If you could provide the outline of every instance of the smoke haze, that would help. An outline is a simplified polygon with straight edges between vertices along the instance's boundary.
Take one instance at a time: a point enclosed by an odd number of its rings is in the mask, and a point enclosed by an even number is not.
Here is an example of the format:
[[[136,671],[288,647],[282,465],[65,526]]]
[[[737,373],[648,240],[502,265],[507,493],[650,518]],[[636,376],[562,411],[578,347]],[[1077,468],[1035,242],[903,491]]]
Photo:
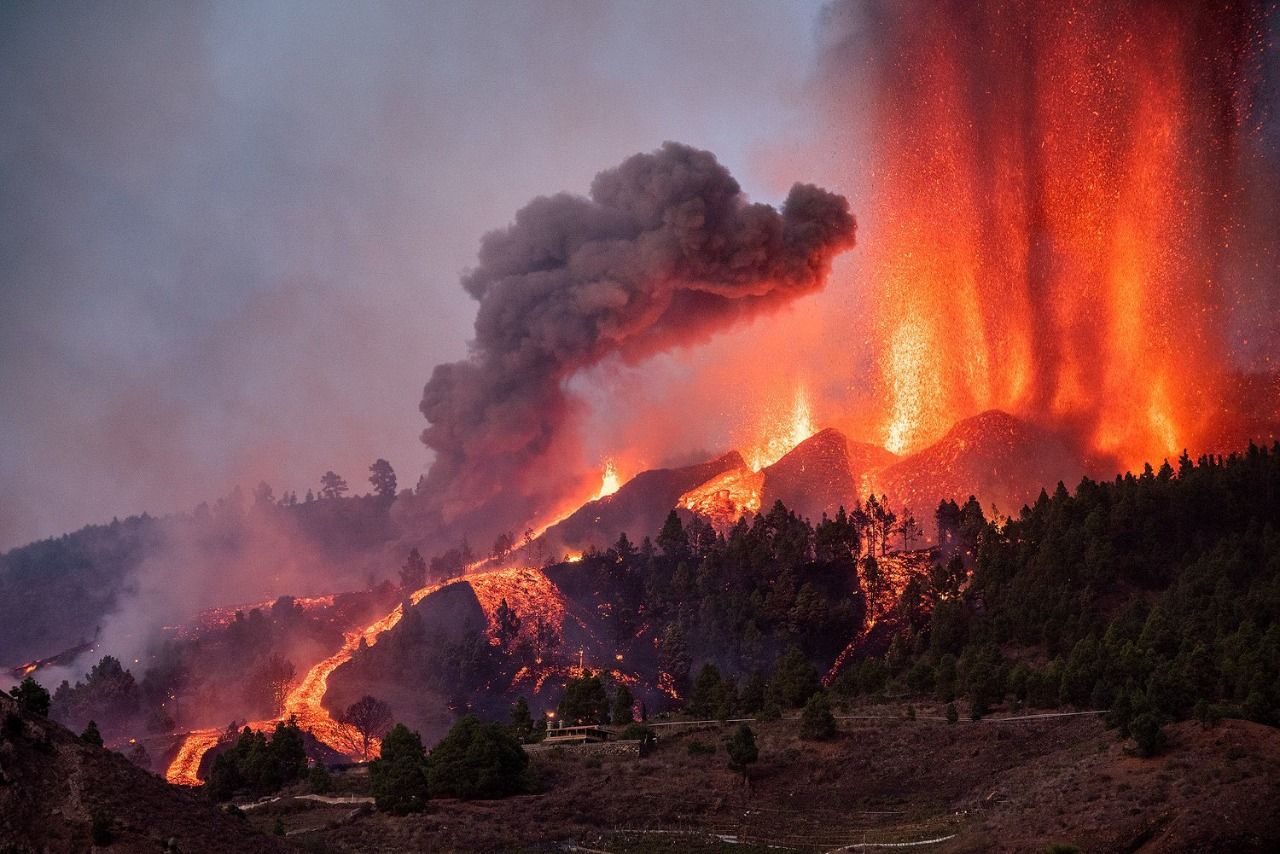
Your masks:
[[[587,185],[597,171],[672,137],[715,151],[758,197],[780,199],[790,184],[755,166],[758,150],[798,124],[797,95],[812,64],[817,0],[797,3],[341,3],[320,1],[261,3],[6,3],[0,14],[0,294],[0,549],[124,514],[184,509],[262,480],[304,494],[331,467],[362,491],[370,461],[385,456],[410,488],[432,461],[417,438],[422,384],[432,365],[463,357],[474,306],[456,284],[486,233],[535,195]]]
[[[566,493],[565,471],[557,459],[577,460],[574,438],[564,432],[573,405],[563,386],[572,375],[615,353],[631,361],[677,346],[699,343],[711,333],[821,287],[834,255],[854,243],[854,221],[845,199],[810,185],[794,184],[780,212],[767,205],[746,203],[739,185],[710,153],[670,142],[656,153],[637,155],[594,178],[590,198],[562,195],[536,199],[517,213],[513,226],[485,237],[478,267],[464,278],[464,288],[479,301],[471,359],[437,367],[425,389],[421,410],[430,423],[422,438],[437,454],[424,489],[449,525],[480,510],[491,531],[521,525],[560,502]]]

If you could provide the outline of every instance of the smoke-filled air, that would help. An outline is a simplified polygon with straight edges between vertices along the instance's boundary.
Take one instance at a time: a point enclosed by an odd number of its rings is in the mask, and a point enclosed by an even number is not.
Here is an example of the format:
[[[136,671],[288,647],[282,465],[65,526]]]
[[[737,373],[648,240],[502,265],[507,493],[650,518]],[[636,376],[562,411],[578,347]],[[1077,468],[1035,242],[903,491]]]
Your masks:
[[[484,237],[477,266],[464,277],[463,286],[479,303],[469,359],[435,367],[420,407],[429,422],[422,439],[436,455],[423,489],[443,525],[467,530],[480,523],[488,535],[522,526],[581,487],[581,474],[562,465],[578,459],[573,419],[576,406],[564,386],[575,373],[614,355],[632,362],[671,348],[698,344],[712,334],[822,287],[835,254],[854,245],[855,223],[845,198],[805,183],[793,185],[781,209],[747,201],[738,183],[711,153],[671,142],[652,154],[639,154],[594,178],[589,197],[564,194],[536,199],[517,213],[513,225]]]
[[[1080,852],[1280,851],[1280,0],[441,0],[352,4],[329,0],[156,4],[0,3],[0,676],[0,851],[775,851]]]

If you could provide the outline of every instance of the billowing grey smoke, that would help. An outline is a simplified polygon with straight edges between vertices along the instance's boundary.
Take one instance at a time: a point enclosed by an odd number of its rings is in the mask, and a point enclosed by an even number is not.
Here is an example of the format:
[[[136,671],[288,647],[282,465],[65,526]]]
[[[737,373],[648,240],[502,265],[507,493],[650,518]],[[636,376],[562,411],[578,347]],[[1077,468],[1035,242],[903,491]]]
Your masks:
[[[519,526],[548,505],[579,474],[555,463],[575,447],[570,424],[573,406],[562,385],[569,376],[613,354],[631,361],[671,347],[696,343],[717,330],[821,287],[835,255],[854,244],[855,222],[845,198],[810,185],[795,184],[781,209],[746,202],[737,182],[711,153],[668,142],[658,152],[637,155],[594,178],[589,198],[564,194],[536,199],[518,212],[513,225],[484,237],[477,266],[462,283],[479,304],[470,359],[435,367],[420,407],[430,424],[421,438],[437,455],[424,487],[441,519],[468,528],[467,517],[482,509],[485,529]]]

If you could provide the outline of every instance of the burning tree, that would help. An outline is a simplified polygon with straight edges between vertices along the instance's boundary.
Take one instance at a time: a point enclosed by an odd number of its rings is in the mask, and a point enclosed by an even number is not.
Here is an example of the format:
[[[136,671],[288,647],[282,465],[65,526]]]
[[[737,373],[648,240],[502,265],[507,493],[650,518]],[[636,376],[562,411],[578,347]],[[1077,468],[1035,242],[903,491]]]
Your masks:
[[[371,746],[388,732],[393,722],[392,712],[388,703],[366,694],[347,708],[337,720],[342,741],[354,751],[360,751],[364,758],[368,760]]]

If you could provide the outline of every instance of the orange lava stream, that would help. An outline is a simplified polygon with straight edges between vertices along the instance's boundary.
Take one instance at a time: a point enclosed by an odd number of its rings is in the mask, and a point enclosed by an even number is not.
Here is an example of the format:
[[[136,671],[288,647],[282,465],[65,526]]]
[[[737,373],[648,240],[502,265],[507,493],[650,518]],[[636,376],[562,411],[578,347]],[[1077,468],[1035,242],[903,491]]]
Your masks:
[[[342,645],[334,654],[312,666],[286,696],[282,714],[276,719],[245,724],[252,729],[268,729],[278,722],[294,718],[302,729],[309,731],[322,743],[341,753],[350,753],[350,744],[344,739],[340,725],[324,707],[323,701],[331,674],[352,658],[362,641],[369,646],[375,645],[380,635],[396,626],[403,617],[403,605],[399,604],[387,614],[365,627],[346,632]],[[556,608],[559,596],[541,571],[524,568],[482,569],[487,561],[479,561],[467,567],[478,571],[423,587],[409,596],[412,605],[444,588],[459,583],[470,583],[486,612],[492,627],[497,604],[503,597],[524,616],[531,632],[537,615],[551,622],[558,632],[563,621],[563,607]],[[205,753],[217,744],[222,732],[216,729],[203,729],[188,733],[164,775],[169,782],[181,785],[199,785],[198,769]],[[371,746],[371,754],[376,755],[380,746],[376,741]]]
[[[223,732],[215,728],[211,728],[189,732],[181,743],[177,754],[166,770],[165,777],[168,782],[175,785],[198,786],[202,783],[198,774],[199,768],[204,755],[217,744]]]
[[[735,469],[724,473],[685,493],[679,498],[677,505],[709,519],[717,529],[726,530],[734,525],[744,514],[760,512],[764,477],[762,472],[745,469]]]
[[[497,614],[500,603],[505,600],[510,608],[518,614],[521,620],[519,633],[521,637],[535,640],[536,628],[539,621],[554,630],[557,635],[562,633],[565,614],[564,602],[559,592],[542,570],[528,568],[499,571],[469,579],[473,592],[486,615],[491,642],[497,644],[499,630]]]

